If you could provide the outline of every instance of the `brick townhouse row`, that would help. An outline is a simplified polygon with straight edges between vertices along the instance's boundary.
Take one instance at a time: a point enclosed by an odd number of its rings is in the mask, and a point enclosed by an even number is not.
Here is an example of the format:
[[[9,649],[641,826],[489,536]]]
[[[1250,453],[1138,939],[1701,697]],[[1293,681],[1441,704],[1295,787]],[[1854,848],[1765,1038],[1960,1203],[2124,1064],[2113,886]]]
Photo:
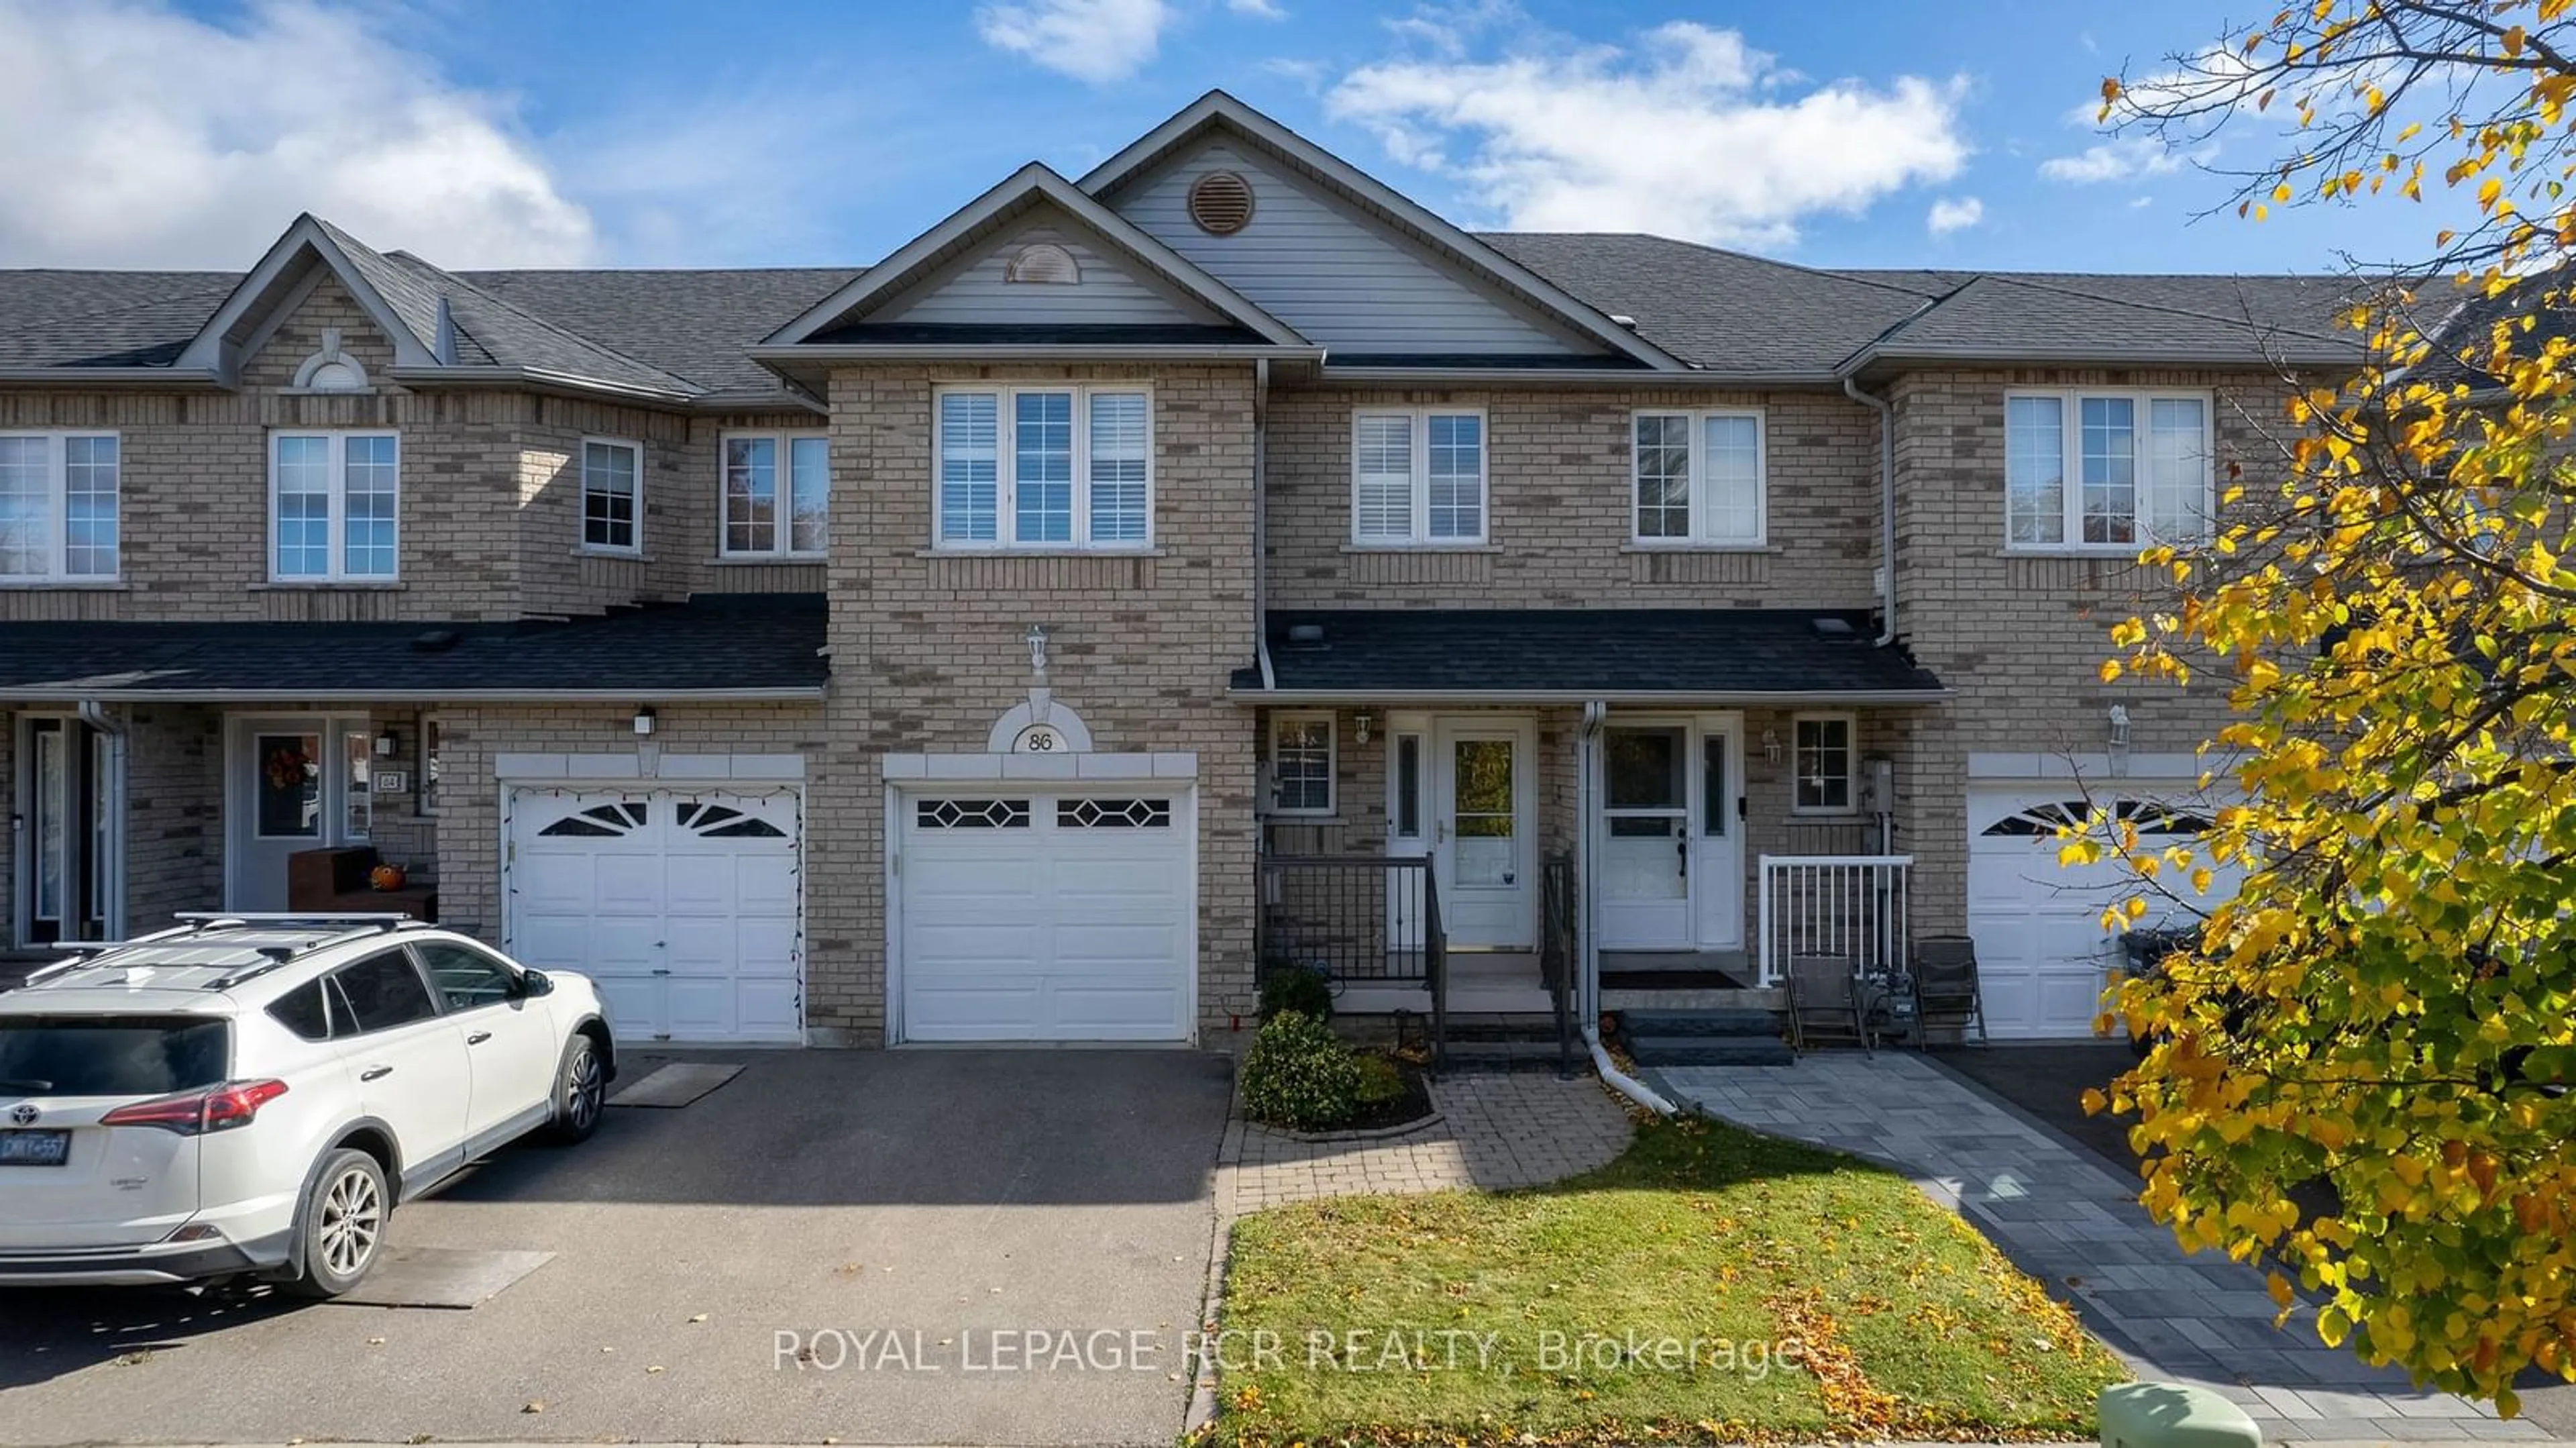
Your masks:
[[[175,911],[287,909],[296,856],[343,849],[405,870],[405,901],[538,963],[596,974],[634,1036],[784,1042],[1203,1040],[1249,1014],[1263,967],[1336,968],[1352,1009],[1418,1008],[1435,927],[1456,1009],[1543,1010],[1562,959],[1583,1012],[1658,984],[1763,987],[1801,950],[1892,960],[1922,934],[1974,936],[1996,1035],[2082,1033],[2110,954],[2095,920],[2106,879],[2055,871],[2045,837],[2068,810],[2101,803],[2164,833],[2191,831],[2216,692],[2099,681],[2107,625],[2147,596],[2138,547],[2206,530],[2223,469],[2261,456],[2293,379],[2350,365],[2328,279],[1815,270],[1646,235],[1470,234],[1223,93],[1211,93],[1076,181],[1028,166],[867,269],[455,272],[302,217],[246,273],[0,272],[0,699],[9,944],[26,951],[158,929]],[[1801,938],[1784,893],[1836,878],[1869,893],[1863,937]]]

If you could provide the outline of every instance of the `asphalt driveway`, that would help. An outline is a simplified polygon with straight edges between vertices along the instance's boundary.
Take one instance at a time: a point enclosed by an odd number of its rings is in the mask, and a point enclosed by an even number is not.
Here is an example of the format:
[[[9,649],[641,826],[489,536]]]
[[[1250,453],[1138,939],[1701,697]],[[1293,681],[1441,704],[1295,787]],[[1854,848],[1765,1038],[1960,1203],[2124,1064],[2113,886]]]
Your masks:
[[[0,1443],[477,1439],[1165,1445],[1182,1427],[1188,1389],[1179,1352],[1200,1308],[1213,1235],[1212,1172],[1227,1110],[1230,1065],[1220,1056],[1180,1052],[819,1052],[700,1054],[750,1065],[717,1093],[681,1110],[615,1109],[593,1142],[570,1151],[517,1146],[395,1219],[396,1240],[410,1245],[551,1250],[558,1257],[481,1308],[458,1311],[283,1304],[264,1293],[60,1292],[0,1296]]]

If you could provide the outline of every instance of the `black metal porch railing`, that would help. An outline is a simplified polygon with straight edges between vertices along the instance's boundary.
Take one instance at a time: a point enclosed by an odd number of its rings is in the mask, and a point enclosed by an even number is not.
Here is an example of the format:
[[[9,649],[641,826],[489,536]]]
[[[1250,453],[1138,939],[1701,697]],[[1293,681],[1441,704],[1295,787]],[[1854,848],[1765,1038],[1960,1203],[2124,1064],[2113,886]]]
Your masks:
[[[1575,1075],[1576,1028],[1575,1005],[1579,982],[1576,871],[1570,855],[1555,855],[1543,861],[1541,963],[1542,981],[1550,992],[1556,1023],[1560,1079],[1572,1079]]]
[[[1432,1052],[1436,1069],[1446,1049],[1446,948],[1435,879],[1428,857],[1263,855],[1257,863],[1260,897],[1256,945],[1262,973],[1302,969],[1320,974],[1338,990],[1346,985],[1422,986],[1429,995]]]

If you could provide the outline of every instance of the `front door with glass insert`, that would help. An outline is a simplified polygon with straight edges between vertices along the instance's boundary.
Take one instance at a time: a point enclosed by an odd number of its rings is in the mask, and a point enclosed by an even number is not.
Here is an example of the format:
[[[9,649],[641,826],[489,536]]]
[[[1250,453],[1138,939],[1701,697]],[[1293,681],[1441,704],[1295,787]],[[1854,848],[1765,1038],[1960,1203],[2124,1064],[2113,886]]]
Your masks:
[[[286,857],[303,850],[364,843],[372,826],[370,729],[367,719],[318,717],[236,719],[231,732],[226,910],[279,912],[289,908]]]
[[[1442,924],[1448,944],[1467,948],[1532,949],[1536,946],[1536,871],[1530,825],[1532,733],[1525,725],[1445,721],[1436,732],[1437,801],[1433,855]]]
[[[27,854],[21,881],[21,940],[32,945],[107,938],[111,872],[118,866],[112,856],[109,827],[111,790],[108,774],[110,754],[106,737],[74,718],[34,717],[23,721],[20,741],[22,753],[21,810]]]
[[[1681,950],[1732,948],[1743,941],[1744,868],[1741,841],[1740,720],[1729,715],[1613,724],[1603,730],[1598,800],[1601,817],[1595,869],[1599,944],[1609,950]]]

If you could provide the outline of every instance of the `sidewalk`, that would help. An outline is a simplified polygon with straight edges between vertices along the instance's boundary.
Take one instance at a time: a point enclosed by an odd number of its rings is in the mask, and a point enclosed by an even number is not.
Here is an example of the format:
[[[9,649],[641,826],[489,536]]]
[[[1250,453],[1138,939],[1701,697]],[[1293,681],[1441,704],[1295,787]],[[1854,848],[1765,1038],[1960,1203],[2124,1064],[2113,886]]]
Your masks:
[[[2396,1369],[2380,1369],[2319,1343],[2302,1309],[2283,1330],[2261,1272],[2212,1254],[2188,1254],[2136,1204],[2137,1186],[2107,1171],[2092,1154],[1919,1056],[1812,1053],[1790,1067],[1667,1068],[1651,1073],[1669,1095],[1736,1124],[1889,1162],[1909,1172],[2069,1305],[2139,1378],[2211,1387],[2247,1409],[2270,1442],[2297,1444],[2409,1442],[2556,1441],[2535,1423],[2499,1420],[2490,1408],[2452,1395],[2418,1390]]]

